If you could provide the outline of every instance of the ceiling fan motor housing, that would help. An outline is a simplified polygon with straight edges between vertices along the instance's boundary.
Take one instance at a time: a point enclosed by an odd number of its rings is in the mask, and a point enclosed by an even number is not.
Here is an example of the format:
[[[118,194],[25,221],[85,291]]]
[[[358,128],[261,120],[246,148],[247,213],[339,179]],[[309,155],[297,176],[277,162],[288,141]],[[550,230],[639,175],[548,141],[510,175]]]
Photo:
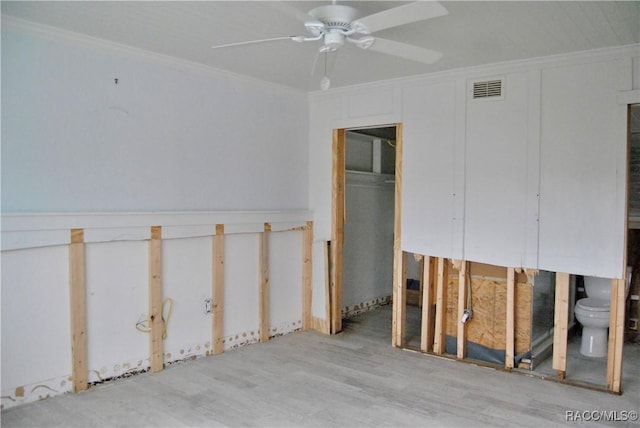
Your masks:
[[[357,10],[351,7],[342,5],[327,5],[314,8],[308,14],[324,24],[327,30],[334,29],[340,30],[346,32],[351,29],[351,22],[357,17]]]

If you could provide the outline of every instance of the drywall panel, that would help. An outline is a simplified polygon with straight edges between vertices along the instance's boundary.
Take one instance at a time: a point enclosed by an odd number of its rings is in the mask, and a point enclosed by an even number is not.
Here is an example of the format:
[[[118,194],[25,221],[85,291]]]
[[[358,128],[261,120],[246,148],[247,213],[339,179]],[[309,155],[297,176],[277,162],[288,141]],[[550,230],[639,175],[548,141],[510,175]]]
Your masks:
[[[271,330],[270,335],[281,335],[302,328],[302,232],[297,231],[272,233],[269,238],[269,248],[270,324]]]
[[[165,361],[173,361],[195,356],[204,355],[211,350],[211,338],[212,314],[205,314],[205,299],[212,297],[212,237],[202,237],[201,238],[171,239],[163,241],[163,297],[173,301],[167,328],[167,335],[164,343]]]
[[[456,82],[445,82],[404,89],[403,94],[403,125],[402,208],[402,249],[409,252],[440,257],[451,257],[453,249],[453,230],[454,214],[453,210],[454,178],[454,153],[456,137]]]
[[[258,234],[240,234],[238,235],[225,235],[224,286],[223,327],[223,334],[225,342],[225,349],[259,341],[259,320],[258,307],[259,285],[258,260]]]
[[[503,97],[499,99],[473,99],[473,81],[469,80],[466,117],[465,223],[464,232],[464,259],[504,266],[522,266],[525,258],[525,215],[527,188],[527,164],[528,77],[527,73],[504,75]]]
[[[298,209],[307,207],[308,135],[308,107],[306,94],[220,76],[179,66],[163,66],[144,57],[109,48],[80,37],[72,41],[56,35],[55,31],[41,32],[2,20],[2,208],[4,212],[56,212]]]
[[[309,210],[314,212],[314,240],[331,240],[332,180],[332,136],[333,124],[341,118],[342,106],[342,98],[312,98],[310,102],[310,115],[311,119],[309,133],[309,185],[310,189],[309,196]],[[314,258],[317,256],[314,250]]]
[[[2,323],[1,350],[2,406],[6,407],[21,402],[37,400],[38,397],[71,390],[71,384],[67,378],[71,373],[71,355],[69,287],[69,262],[67,245],[52,247],[2,252],[1,294],[2,302],[1,319]]]
[[[140,320],[142,328],[149,325],[147,321],[148,313],[148,245],[146,241],[123,241],[119,242],[86,244],[86,285],[87,307],[87,353],[89,376],[89,382],[95,382],[121,375],[126,372],[140,370],[149,366],[149,334],[137,330],[136,325]]]
[[[397,106],[394,88],[376,88],[349,95],[348,96],[348,110],[350,118],[371,117],[392,114],[397,110]]]
[[[620,77],[626,75],[624,61],[610,61],[545,69],[542,74],[541,121],[540,222],[539,267],[546,270],[607,277],[621,277],[623,273],[622,265],[624,247],[625,201],[624,195],[626,167],[626,105],[617,105],[617,91],[628,87],[631,83]]]
[[[328,277],[328,258],[327,245],[326,241],[314,241],[312,248],[312,258],[313,256],[312,270],[313,274],[312,279],[312,316],[324,320],[328,320],[328,314],[327,309],[329,296],[328,293],[329,288]]]
[[[344,231],[343,264],[342,307],[348,307],[357,305],[392,294],[393,271],[394,196],[393,176],[347,172],[346,179],[346,221]]]

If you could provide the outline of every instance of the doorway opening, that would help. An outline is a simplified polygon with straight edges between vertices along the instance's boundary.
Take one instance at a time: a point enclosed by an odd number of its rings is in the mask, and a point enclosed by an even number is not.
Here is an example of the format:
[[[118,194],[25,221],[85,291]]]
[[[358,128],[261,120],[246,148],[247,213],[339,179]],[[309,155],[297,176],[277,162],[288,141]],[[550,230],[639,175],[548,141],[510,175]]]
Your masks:
[[[400,237],[400,205],[402,128],[401,123],[360,128],[338,129],[333,132],[332,238],[330,246],[330,313],[332,334],[342,331],[343,319],[391,303],[396,277]]]

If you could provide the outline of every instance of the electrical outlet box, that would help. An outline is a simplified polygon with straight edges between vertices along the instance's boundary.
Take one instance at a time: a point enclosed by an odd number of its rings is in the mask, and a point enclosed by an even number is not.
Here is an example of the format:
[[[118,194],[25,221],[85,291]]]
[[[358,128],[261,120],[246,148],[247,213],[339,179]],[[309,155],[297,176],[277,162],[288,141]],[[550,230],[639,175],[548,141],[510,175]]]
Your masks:
[[[636,318],[630,318],[629,321],[629,330],[638,331],[638,319]]]

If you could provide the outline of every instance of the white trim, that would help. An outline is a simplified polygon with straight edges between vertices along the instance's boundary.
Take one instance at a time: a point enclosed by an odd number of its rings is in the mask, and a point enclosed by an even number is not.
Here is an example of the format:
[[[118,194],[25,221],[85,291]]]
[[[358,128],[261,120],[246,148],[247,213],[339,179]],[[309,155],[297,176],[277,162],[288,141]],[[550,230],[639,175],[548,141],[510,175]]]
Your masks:
[[[636,89],[634,90],[620,91],[617,96],[618,104],[624,105],[633,104],[640,104],[640,89]]]
[[[215,235],[215,224],[225,224],[225,234],[236,233],[257,233],[263,231],[265,221],[272,224],[273,231],[282,231],[305,226],[307,221],[312,220],[312,212],[302,211],[226,211],[204,212],[141,212],[119,213],[31,213],[1,214],[1,251],[57,245],[66,245],[70,243],[70,228],[85,228],[85,242],[105,242],[127,240],[143,240],[150,238],[150,226],[163,226],[163,238],[170,239]]]
[[[115,53],[128,55],[158,65],[165,66],[210,77],[231,79],[242,83],[260,86],[270,90],[285,91],[305,96],[307,92],[288,86],[267,81],[179,58],[142,49],[75,32],[6,15],[1,15],[2,25],[6,28],[15,28],[32,32],[62,41],[97,47]]]
[[[377,81],[335,88],[327,91],[313,91],[309,92],[310,99],[315,100],[326,98],[333,98],[339,95],[350,94],[356,91],[375,88],[405,86],[414,86],[441,81],[449,81],[462,78],[467,79],[487,75],[506,74],[518,72],[529,72],[533,68],[544,68],[598,61],[604,61],[632,57],[636,57],[640,48],[640,44],[627,45],[561,54],[508,61],[476,66],[450,69],[418,75]]]

